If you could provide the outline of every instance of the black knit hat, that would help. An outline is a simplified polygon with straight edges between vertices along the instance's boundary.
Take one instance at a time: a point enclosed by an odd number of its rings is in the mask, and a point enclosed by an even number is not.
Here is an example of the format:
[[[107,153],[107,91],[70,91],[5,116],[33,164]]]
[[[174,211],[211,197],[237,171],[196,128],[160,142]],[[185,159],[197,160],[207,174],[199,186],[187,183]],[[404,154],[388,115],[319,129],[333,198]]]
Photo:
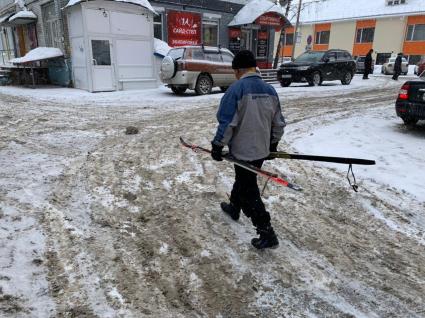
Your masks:
[[[239,52],[238,52],[235,56],[232,63],[232,69],[244,69],[254,67],[258,66],[257,65],[256,60],[252,52],[248,50],[243,50]]]

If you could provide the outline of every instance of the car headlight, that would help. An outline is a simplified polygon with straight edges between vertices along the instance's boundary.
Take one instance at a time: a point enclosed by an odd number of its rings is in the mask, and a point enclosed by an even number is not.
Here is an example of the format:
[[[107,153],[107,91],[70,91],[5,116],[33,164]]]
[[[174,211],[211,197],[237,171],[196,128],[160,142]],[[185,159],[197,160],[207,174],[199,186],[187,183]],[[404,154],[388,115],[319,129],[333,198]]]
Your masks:
[[[301,67],[297,67],[297,70],[301,71],[305,71],[309,69],[311,67],[309,66],[299,66]]]

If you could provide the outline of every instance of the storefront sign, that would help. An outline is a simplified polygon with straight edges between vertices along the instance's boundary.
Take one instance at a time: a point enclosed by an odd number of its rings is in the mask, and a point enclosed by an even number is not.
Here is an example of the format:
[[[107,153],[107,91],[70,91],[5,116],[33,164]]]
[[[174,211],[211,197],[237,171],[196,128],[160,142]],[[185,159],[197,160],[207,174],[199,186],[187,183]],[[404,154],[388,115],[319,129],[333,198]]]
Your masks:
[[[173,47],[189,45],[201,45],[201,14],[189,12],[167,11],[168,29],[168,44]]]
[[[284,19],[280,16],[277,14],[269,12],[264,14],[257,18],[255,22],[256,24],[264,26],[269,26],[273,27],[277,30],[280,30],[284,25]]]
[[[257,41],[257,58],[261,58],[259,59],[265,58],[267,57],[268,41],[268,32],[266,31],[260,31],[258,32]]]
[[[229,50],[233,52],[235,54],[239,52],[241,48],[241,30],[239,29],[231,29],[233,28],[229,29]]]

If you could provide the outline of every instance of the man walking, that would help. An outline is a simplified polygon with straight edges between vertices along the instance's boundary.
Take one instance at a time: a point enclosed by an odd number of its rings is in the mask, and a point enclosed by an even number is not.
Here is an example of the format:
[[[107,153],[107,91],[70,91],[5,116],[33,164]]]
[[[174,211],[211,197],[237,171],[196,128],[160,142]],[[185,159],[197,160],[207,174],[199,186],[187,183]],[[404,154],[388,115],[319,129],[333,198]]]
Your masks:
[[[370,49],[365,58],[364,63],[364,72],[363,79],[369,79],[368,77],[371,72],[372,68],[372,53],[374,52],[373,49]]]
[[[402,71],[402,53],[398,53],[397,57],[394,64],[394,73],[392,79],[394,80],[398,80],[398,78],[400,75]]]
[[[277,93],[272,86],[264,82],[256,72],[256,61],[253,53],[247,50],[243,50],[236,55],[233,61],[232,66],[238,81],[229,87],[221,101],[217,116],[219,124],[215,137],[212,143],[212,156],[214,160],[221,161],[223,146],[228,145],[231,156],[260,168],[271,151],[277,151],[277,146],[284,132],[285,123]],[[275,247],[279,244],[275,233],[271,225],[270,215],[266,210],[261,198],[257,182],[257,174],[235,165],[235,179],[229,203],[221,202],[221,209],[234,220],[238,220],[242,210],[256,228],[260,238],[254,238],[251,242],[254,247],[261,249]]]

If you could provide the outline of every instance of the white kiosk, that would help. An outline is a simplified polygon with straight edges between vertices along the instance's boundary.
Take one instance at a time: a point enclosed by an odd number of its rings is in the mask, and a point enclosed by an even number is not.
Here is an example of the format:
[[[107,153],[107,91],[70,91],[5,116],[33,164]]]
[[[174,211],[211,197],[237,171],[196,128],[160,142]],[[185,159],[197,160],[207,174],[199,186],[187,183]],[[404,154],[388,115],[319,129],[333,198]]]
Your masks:
[[[72,0],[66,5],[71,51],[71,55],[74,87],[94,92],[150,88],[157,87],[156,70],[153,52],[154,45],[153,26],[153,17],[156,13],[147,0],[117,0],[113,1],[103,0],[86,1]]]

